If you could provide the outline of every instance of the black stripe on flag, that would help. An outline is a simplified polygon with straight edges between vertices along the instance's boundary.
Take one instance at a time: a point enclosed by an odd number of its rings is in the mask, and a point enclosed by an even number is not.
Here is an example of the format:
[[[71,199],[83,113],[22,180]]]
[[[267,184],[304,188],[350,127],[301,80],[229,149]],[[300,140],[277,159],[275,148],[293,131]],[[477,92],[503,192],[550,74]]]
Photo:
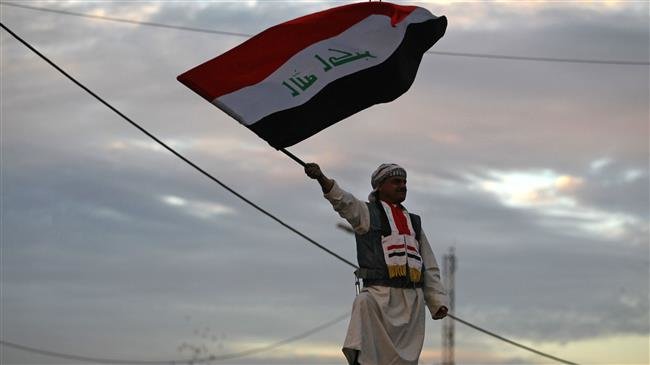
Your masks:
[[[343,119],[375,104],[390,102],[406,92],[414,81],[423,54],[444,35],[447,24],[447,17],[442,17],[408,25],[403,41],[389,58],[379,65],[345,76],[330,83],[307,102],[299,106],[271,114],[248,127],[276,149],[289,147],[313,135]],[[312,116],[309,120],[304,120],[303,115]]]

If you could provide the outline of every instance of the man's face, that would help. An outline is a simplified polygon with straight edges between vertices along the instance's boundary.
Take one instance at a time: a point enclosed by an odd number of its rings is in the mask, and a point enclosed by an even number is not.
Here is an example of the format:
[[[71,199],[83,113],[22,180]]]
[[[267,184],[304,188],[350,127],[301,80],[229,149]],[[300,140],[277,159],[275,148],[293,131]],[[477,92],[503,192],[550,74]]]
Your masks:
[[[402,177],[395,176],[387,179],[379,186],[378,191],[381,199],[394,204],[398,204],[403,202],[405,200],[407,191],[406,184],[406,179]]]

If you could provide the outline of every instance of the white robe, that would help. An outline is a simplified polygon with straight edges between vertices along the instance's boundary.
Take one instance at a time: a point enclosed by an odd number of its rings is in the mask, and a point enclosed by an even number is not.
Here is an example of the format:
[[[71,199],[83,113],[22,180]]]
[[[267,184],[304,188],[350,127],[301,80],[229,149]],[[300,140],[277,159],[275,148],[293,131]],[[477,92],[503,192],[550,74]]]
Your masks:
[[[441,306],[447,306],[446,292],[441,282],[439,266],[424,232],[420,231],[420,253],[425,269],[423,276],[423,288],[407,289],[378,286],[365,287],[354,300],[351,318],[343,348],[344,353],[350,365],[354,364],[355,357],[358,364],[365,365],[417,365],[423,344],[425,331],[425,303],[432,315],[436,313]],[[369,230],[370,224],[369,213],[367,205],[339,187],[336,181],[331,190],[324,195],[338,213],[351,224],[356,233],[363,234]]]

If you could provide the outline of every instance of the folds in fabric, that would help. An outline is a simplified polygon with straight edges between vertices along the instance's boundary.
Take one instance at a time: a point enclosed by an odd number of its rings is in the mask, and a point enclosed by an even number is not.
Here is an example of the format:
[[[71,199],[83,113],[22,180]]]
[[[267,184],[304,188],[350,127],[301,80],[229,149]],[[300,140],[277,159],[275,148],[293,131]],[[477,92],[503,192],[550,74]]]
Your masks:
[[[275,26],[266,30],[229,51],[178,76],[178,80],[250,129],[277,149],[288,147],[309,137],[345,118],[375,104],[392,101],[408,90],[415,78],[422,56],[445,33],[447,22],[445,17],[436,17],[424,8],[398,5],[382,2],[363,2],[334,8],[295,19]]]

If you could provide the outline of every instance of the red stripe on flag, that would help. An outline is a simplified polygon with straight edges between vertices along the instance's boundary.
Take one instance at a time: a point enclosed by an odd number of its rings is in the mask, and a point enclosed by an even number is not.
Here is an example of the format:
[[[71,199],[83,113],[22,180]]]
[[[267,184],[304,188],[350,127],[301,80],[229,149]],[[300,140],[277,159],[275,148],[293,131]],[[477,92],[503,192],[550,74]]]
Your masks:
[[[266,30],[227,52],[180,75],[177,79],[209,101],[247,86],[259,83],[301,50],[315,43],[336,36],[372,14],[389,16],[393,27],[406,18],[417,7],[378,2],[368,2],[342,6],[311,14],[277,25]]]

